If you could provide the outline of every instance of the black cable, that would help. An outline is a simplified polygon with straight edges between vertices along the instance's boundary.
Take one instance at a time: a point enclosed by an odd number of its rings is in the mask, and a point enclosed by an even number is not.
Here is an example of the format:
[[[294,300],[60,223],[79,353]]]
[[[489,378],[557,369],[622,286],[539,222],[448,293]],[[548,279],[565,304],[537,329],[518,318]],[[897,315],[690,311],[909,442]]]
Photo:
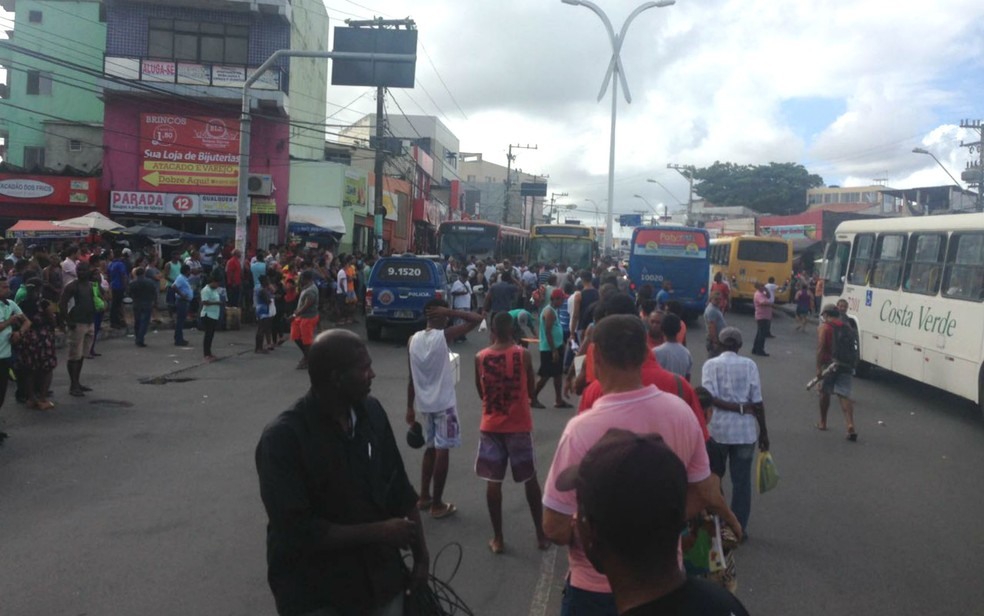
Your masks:
[[[466,616],[474,616],[474,613],[450,585],[459,570],[463,557],[463,548],[460,543],[454,542],[447,544],[439,550],[432,562],[426,586],[415,590],[405,597],[404,614],[418,616],[453,616],[459,614]],[[436,572],[441,556],[450,548],[457,549],[457,559],[451,573],[445,581],[438,578]],[[406,554],[405,562],[410,559],[412,555]]]

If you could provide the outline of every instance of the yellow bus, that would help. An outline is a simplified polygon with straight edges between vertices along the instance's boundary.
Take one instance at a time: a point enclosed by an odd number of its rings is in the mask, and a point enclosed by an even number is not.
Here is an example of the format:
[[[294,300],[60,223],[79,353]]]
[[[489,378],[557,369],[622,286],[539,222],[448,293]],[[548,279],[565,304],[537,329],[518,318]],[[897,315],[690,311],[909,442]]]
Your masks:
[[[793,252],[791,242],[779,238],[748,236],[717,237],[710,241],[711,281],[719,271],[731,286],[730,301],[753,301],[756,281],[766,284],[773,277],[777,286],[775,303],[788,303],[793,295],[790,283],[792,272]]]
[[[530,239],[529,263],[541,263],[552,264],[563,263],[571,267],[576,271],[592,267],[597,256],[597,243],[594,229],[587,226],[554,224],[535,224]]]
[[[975,402],[984,410],[984,227],[984,213],[956,214],[842,222],[836,229],[834,242],[828,243],[823,274],[825,304],[844,299],[848,304],[848,320],[858,329],[860,350],[859,376],[874,365],[941,389]]]

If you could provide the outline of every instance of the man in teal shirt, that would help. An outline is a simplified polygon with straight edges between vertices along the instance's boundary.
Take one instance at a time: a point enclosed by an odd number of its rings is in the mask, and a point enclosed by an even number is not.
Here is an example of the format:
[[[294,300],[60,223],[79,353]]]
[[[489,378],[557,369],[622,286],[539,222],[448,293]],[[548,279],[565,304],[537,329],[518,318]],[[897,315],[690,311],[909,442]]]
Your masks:
[[[562,350],[564,343],[563,331],[557,310],[566,300],[566,296],[562,289],[554,289],[550,296],[550,303],[541,310],[539,324],[539,338],[540,366],[538,372],[539,379],[535,387],[531,408],[544,408],[543,404],[538,401],[538,394],[552,378],[555,391],[555,408],[571,408],[570,404],[565,401],[562,394],[563,356]]]

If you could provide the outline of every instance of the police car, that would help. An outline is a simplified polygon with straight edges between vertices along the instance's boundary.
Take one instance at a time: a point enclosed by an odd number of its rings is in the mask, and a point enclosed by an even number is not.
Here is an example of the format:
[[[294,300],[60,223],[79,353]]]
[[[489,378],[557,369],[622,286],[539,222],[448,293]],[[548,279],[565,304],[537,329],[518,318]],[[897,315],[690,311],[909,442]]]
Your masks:
[[[427,325],[423,307],[432,299],[448,299],[446,276],[442,266],[431,259],[416,256],[410,253],[397,256],[383,257],[375,263],[368,279],[365,300],[367,337],[371,340],[380,340],[384,327],[417,330],[422,329]]]

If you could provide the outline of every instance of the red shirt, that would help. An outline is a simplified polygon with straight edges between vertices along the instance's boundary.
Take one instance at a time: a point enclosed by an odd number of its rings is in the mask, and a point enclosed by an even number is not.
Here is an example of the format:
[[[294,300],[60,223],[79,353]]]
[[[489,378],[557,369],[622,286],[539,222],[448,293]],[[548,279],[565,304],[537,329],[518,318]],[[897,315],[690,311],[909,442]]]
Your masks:
[[[504,350],[485,349],[476,354],[476,364],[482,392],[482,416],[479,429],[484,432],[509,433],[532,432],[532,426],[527,371],[523,361],[526,351],[518,344]]]
[[[692,409],[700,425],[705,441],[709,439],[704,413],[693,389],[687,381],[660,367],[652,353],[648,353],[647,358],[641,368],[642,383],[647,386],[654,385],[662,391],[675,395],[682,393],[679,397],[685,401]],[[578,411],[578,415],[591,408],[597,399],[601,398],[603,394],[600,381],[594,381],[583,392]]]
[[[226,282],[227,286],[242,286],[243,272],[241,263],[239,259],[235,257],[231,257],[226,264]]]

